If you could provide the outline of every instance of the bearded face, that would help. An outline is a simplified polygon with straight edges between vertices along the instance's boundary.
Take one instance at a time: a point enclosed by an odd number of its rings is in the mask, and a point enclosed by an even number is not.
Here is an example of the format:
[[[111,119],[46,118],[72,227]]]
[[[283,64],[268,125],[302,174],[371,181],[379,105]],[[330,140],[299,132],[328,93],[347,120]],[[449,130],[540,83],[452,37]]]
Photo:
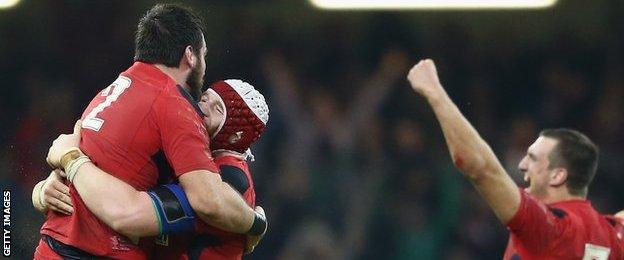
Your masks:
[[[205,58],[207,53],[207,49],[205,40],[202,33],[202,47],[197,52],[193,52],[197,61],[191,69],[191,71],[186,79],[186,83],[188,87],[191,94],[196,100],[200,98],[203,85],[203,80],[205,73],[206,67],[206,63]]]
[[[199,98],[201,94],[203,83],[203,79],[204,69],[201,68],[201,62],[199,62],[192,68],[186,80],[186,84],[188,85],[191,95],[195,98]]]

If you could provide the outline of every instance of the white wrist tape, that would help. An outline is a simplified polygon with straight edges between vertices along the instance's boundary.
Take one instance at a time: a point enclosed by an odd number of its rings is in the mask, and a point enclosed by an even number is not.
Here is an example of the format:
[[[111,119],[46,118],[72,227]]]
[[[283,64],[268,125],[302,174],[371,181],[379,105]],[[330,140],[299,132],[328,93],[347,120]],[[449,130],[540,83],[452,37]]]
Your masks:
[[[73,183],[74,178],[78,171],[78,170],[84,163],[91,162],[90,158],[85,155],[83,155],[71,161],[67,164],[66,172],[67,178],[69,181]]]
[[[45,213],[45,211],[47,211],[46,207],[43,202],[42,198],[42,189],[45,184],[47,180],[43,180],[36,184],[36,185],[33,190],[32,197],[32,202],[34,207],[38,210]]]

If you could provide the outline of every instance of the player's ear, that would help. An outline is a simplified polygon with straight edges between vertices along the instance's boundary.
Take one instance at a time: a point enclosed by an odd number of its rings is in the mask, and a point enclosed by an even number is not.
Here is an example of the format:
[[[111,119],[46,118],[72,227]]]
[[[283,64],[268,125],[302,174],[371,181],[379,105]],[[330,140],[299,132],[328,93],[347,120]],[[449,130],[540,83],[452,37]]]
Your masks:
[[[243,132],[244,131],[239,131],[233,134],[228,137],[228,141],[230,144],[234,144],[241,140]]]
[[[567,169],[560,167],[553,169],[550,174],[549,183],[552,186],[560,186],[565,184],[567,180],[568,174],[568,173]]]
[[[190,68],[193,68],[196,64],[197,60],[194,54],[194,49],[190,45],[185,48],[185,49],[182,62],[186,63]]]

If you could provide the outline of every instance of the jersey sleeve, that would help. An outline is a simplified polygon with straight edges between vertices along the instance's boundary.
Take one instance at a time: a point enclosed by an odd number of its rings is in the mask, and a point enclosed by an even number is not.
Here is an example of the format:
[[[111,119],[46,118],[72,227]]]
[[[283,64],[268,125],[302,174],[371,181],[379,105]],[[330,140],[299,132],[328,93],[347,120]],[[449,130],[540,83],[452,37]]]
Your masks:
[[[507,223],[507,227],[527,248],[531,248],[537,252],[542,252],[549,249],[555,241],[560,240],[564,232],[570,224],[570,219],[563,210],[549,208],[543,203],[530,196],[523,190],[521,190],[521,202],[518,210],[513,218]]]
[[[218,169],[215,164],[211,155],[209,147],[209,141],[207,131],[200,118],[187,100],[181,97],[171,96],[159,98],[154,107],[154,111],[161,136],[163,150],[177,177],[185,173],[196,170],[207,170],[218,174]]]

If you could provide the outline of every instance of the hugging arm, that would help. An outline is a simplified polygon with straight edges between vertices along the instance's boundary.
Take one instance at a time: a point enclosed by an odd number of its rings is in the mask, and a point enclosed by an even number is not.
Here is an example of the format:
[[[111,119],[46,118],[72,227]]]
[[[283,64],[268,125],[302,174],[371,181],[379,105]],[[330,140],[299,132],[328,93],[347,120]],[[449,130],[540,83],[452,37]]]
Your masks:
[[[50,149],[48,156],[48,162],[55,167],[62,168],[67,171],[67,176],[88,208],[101,220],[116,231],[130,237],[152,236],[163,232],[176,231],[175,227],[169,225],[177,222],[167,216],[189,219],[194,210],[200,218],[209,224],[227,231],[238,233],[249,233],[253,235],[262,235],[266,229],[266,221],[263,214],[258,213],[248,207],[242,198],[228,185],[222,182],[218,174],[204,170],[197,170],[188,172],[180,176],[180,186],[185,189],[186,194],[180,190],[177,192],[171,187],[159,193],[138,191],[128,184],[103,171],[84,157],[76,147],[79,142],[81,129],[80,121],[76,125],[73,134],[59,136]],[[165,198],[157,199],[160,194],[169,195],[167,199],[174,199],[181,205],[177,208],[180,214],[168,215],[164,212]]]

